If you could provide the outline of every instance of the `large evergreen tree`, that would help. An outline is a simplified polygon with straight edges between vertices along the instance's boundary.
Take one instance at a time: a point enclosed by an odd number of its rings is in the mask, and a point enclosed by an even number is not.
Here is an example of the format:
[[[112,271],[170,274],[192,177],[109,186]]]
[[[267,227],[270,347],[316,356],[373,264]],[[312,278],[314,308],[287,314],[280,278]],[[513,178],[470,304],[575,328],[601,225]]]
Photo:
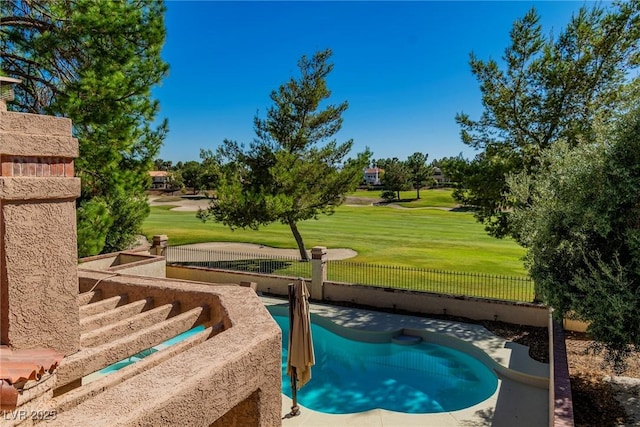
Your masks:
[[[497,236],[511,235],[527,249],[526,264],[535,283],[537,296],[556,310],[558,317],[570,315],[590,323],[588,333],[607,350],[607,359],[621,370],[627,356],[640,345],[638,242],[638,142],[640,117],[637,112],[638,79],[637,74],[640,34],[640,2],[632,1],[580,10],[557,38],[543,36],[534,10],[515,23],[511,35],[512,43],[505,53],[505,71],[494,61],[481,61],[472,56],[471,65],[480,83],[485,110],[477,122],[462,114],[458,115],[463,141],[481,151],[472,162],[454,164],[463,174],[462,186],[455,192],[459,200],[476,207],[478,218],[484,222],[489,232]]]
[[[222,172],[215,199],[207,210],[198,212],[203,221],[211,218],[232,227],[248,227],[256,229],[260,226],[278,221],[290,227],[303,260],[309,259],[298,225],[300,221],[317,218],[319,214],[332,214],[336,206],[343,202],[345,193],[354,190],[362,179],[362,171],[369,161],[369,152],[359,153],[355,159],[344,160],[352,148],[353,140],[339,144],[332,138],[342,127],[342,115],[348,105],[346,101],[337,105],[322,104],[331,94],[325,80],[334,67],[328,61],[331,55],[330,49],[315,53],[311,58],[303,56],[298,63],[300,74],[299,78],[292,78],[270,94],[274,105],[268,108],[265,118],[255,117],[254,124],[257,137],[248,149],[232,141],[226,140],[216,154]]]
[[[480,83],[484,111],[477,121],[464,114],[458,114],[456,119],[460,126],[462,139],[465,144],[481,151],[469,168],[463,183],[464,192],[459,192],[459,202],[477,207],[476,214],[491,234],[500,237],[510,233],[509,217],[512,206],[505,180],[506,174],[524,171],[528,173],[546,173],[539,169],[538,156],[558,140],[565,140],[572,147],[592,137],[594,122],[610,122],[627,107],[624,88],[638,63],[639,17],[640,2],[634,1],[590,8],[583,7],[556,37],[544,35],[537,14],[533,9],[523,18],[515,22],[511,34],[511,44],[505,51],[502,68],[495,60],[482,61],[472,54],[470,62],[472,71]]]
[[[588,333],[606,349],[606,358],[617,370],[623,371],[626,357],[640,350],[640,109],[626,116],[613,128],[603,128],[592,139],[572,148],[568,142],[557,142],[540,157],[548,173],[532,176],[523,172],[508,179],[510,193],[516,203],[511,222],[520,242],[527,248],[526,263],[535,282],[537,293],[555,309],[560,318],[567,315],[589,322]]]
[[[168,66],[159,58],[165,35],[163,2],[155,0],[74,0],[5,0],[0,3],[0,52],[3,73],[24,80],[16,89],[15,109],[31,113],[61,115],[73,120],[73,130],[80,143],[80,156],[76,162],[76,173],[82,180],[82,193],[78,201],[78,240],[80,256],[122,249],[132,242],[148,212],[145,193],[149,180],[147,173],[156,157],[167,129],[166,121],[153,128],[152,124],[158,110],[158,104],[151,96],[151,89],[167,74]]]

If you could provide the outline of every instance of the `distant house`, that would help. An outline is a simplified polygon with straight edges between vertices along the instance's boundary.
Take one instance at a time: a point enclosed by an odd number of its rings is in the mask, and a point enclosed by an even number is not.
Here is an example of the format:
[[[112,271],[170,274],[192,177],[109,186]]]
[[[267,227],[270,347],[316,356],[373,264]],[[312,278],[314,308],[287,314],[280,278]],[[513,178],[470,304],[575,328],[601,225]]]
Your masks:
[[[374,168],[364,168],[364,181],[369,185],[380,185],[381,183],[382,177],[384,173],[384,169],[376,167]]]
[[[158,190],[165,190],[171,188],[170,181],[170,177],[168,171],[150,171],[149,174],[151,177],[152,181],[151,185],[151,189]]]
[[[433,173],[432,177],[435,182],[439,185],[440,185],[451,182],[450,181],[443,173],[442,170],[438,167],[433,167]]]

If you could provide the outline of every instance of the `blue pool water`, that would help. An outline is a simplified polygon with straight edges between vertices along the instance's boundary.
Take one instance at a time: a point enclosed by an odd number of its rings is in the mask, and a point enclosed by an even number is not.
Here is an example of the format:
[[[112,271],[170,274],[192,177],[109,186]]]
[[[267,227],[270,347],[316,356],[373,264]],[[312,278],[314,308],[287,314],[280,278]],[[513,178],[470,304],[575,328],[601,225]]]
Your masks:
[[[342,337],[316,324],[312,324],[312,331],[316,362],[312,369],[312,379],[297,394],[299,403],[308,408],[321,412],[335,414],[355,413],[378,408],[407,413],[433,413],[446,412],[466,408],[485,400],[493,394],[497,387],[497,378],[493,372],[478,360],[464,353],[447,347],[424,342],[409,346],[390,343],[379,344],[354,341]],[[282,391],[291,398],[290,378],[286,375],[286,365],[288,350],[288,317],[275,315],[274,318],[283,331],[282,373]]]

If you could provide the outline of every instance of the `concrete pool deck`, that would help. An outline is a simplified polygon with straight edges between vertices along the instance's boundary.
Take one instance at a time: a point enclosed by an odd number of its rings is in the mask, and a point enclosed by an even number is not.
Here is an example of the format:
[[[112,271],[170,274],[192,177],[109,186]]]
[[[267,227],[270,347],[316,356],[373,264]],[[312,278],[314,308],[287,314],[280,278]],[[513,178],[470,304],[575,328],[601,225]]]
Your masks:
[[[311,304],[311,313],[342,327],[353,329],[360,335],[381,336],[407,335],[420,336],[425,340],[449,346],[466,352],[484,361],[498,376],[498,386],[494,394],[486,400],[466,409],[436,414],[406,414],[379,409],[353,414],[327,414],[314,411],[301,405],[301,414],[295,417],[288,417],[292,403],[290,398],[283,394],[282,413],[284,427],[313,426],[501,426],[535,427],[548,425],[549,414],[548,387],[549,365],[535,361],[528,356],[528,348],[502,339],[479,325],[433,319],[320,304]],[[261,297],[266,306],[287,306],[287,301],[279,298]]]

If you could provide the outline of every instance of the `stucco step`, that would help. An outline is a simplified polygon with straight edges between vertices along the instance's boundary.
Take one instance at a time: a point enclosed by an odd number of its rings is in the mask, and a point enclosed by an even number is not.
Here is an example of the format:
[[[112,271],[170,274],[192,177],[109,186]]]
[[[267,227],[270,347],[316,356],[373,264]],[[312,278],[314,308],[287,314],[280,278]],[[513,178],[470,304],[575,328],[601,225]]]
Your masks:
[[[79,294],[77,298],[79,306],[83,306],[88,304],[94,301],[96,301],[100,300],[102,296],[102,292],[100,288],[95,290]]]
[[[179,312],[179,302],[170,303],[161,306],[106,325],[102,327],[86,333],[81,334],[80,341],[82,347],[93,347],[107,343],[116,340],[132,333],[163,321],[170,317],[170,316]]]
[[[53,407],[57,408],[58,412],[68,411],[87,399],[103,392],[113,386],[134,377],[138,374],[152,368],[182,352],[201,344],[214,334],[217,328],[210,327],[171,346],[156,352],[135,363],[97,379],[88,384],[83,384],[81,388],[77,388],[54,399]]]
[[[130,317],[150,309],[153,305],[153,298],[149,297],[147,298],[123,305],[111,310],[91,316],[85,317],[80,320],[81,333],[85,333],[108,325]]]
[[[159,344],[209,320],[210,316],[210,308],[205,305],[190,310],[121,338],[96,347],[86,348],[69,356],[65,357],[56,371],[58,380],[57,387],[62,387],[74,381],[151,347]]]
[[[81,319],[86,317],[105,312],[111,310],[128,302],[128,296],[125,294],[121,294],[123,295],[116,296],[82,306],[79,307],[79,313]]]

